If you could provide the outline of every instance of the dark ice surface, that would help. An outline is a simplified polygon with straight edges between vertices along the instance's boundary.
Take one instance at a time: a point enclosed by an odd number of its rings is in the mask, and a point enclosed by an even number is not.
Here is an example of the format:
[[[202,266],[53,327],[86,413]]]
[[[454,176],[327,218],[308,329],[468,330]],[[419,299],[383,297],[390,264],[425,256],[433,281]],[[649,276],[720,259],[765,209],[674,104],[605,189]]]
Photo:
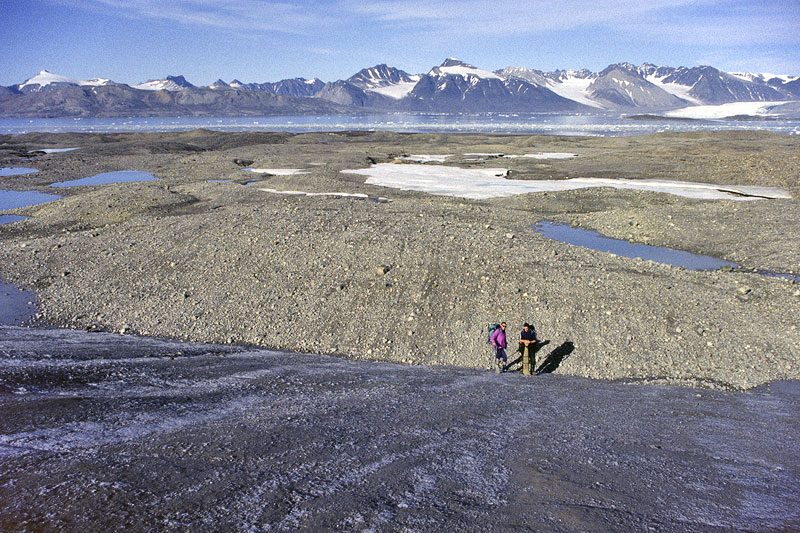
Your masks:
[[[104,333],[0,327],[0,530],[147,531],[385,530],[398,531],[650,531],[799,530],[800,521],[800,402],[795,385],[778,384],[747,393],[595,381],[552,374],[529,377],[462,368],[409,366],[224,346],[183,343]]]
[[[114,183],[129,182],[152,181],[156,179],[152,172],[125,170],[127,171],[117,171],[100,173],[89,177],[84,178],[53,183],[51,186],[56,187],[65,187],[95,185],[101,185]]]
[[[713,270],[727,266],[735,268],[737,264],[708,256],[693,254],[689,252],[662,247],[631,243],[627,241],[606,237],[594,231],[571,227],[570,225],[544,221],[536,224],[534,228],[537,232],[550,239],[630,258],[639,258],[678,267],[683,267],[689,270]]]
[[[19,289],[13,285],[0,280],[0,325],[21,325],[33,318],[38,309],[36,305],[37,299],[35,293]]]

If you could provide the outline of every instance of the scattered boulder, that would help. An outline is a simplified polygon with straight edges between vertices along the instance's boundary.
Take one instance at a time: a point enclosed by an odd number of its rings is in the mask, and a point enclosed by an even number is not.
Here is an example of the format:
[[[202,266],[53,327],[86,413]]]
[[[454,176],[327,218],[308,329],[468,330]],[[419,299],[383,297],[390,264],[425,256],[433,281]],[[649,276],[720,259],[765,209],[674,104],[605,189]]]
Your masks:
[[[233,163],[241,167],[248,167],[254,164],[255,161],[246,159],[235,158],[234,160],[233,158]]]

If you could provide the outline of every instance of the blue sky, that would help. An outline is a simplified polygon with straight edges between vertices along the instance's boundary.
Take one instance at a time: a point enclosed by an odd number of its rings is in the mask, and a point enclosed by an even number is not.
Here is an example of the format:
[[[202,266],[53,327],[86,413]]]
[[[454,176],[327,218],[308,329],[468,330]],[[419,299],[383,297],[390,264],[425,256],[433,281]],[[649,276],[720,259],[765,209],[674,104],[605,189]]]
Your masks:
[[[451,55],[489,71],[511,65],[550,70],[557,68],[586,68],[597,71],[609,64],[624,61],[675,66],[709,64],[727,71],[743,70],[800,75],[800,0],[436,0],[332,0],[292,2],[253,0],[0,0],[0,85],[18,84],[43,69],[78,79],[102,77],[129,84],[180,73],[193,83],[206,86],[217,79],[261,82],[293,77],[318,77],[326,81],[348,77],[364,67],[384,62],[412,73],[425,72]]]

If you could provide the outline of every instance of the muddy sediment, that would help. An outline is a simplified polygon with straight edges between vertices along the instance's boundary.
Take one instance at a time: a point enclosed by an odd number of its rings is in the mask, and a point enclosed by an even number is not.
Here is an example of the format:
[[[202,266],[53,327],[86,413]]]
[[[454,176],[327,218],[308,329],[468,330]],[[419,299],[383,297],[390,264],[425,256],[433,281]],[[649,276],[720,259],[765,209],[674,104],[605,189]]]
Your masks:
[[[39,173],[0,178],[3,189],[49,191],[48,184],[116,170],[153,171],[158,181],[62,189],[60,201],[7,212],[34,218],[0,226],[0,278],[36,291],[42,303],[42,322],[197,341],[251,344],[296,351],[419,364],[488,367],[490,357],[485,332],[488,323],[506,319],[514,336],[525,321],[532,321],[548,344],[541,349],[538,362],[554,350],[568,351],[555,372],[585,377],[745,389],[776,380],[800,378],[800,283],[736,271],[694,272],[575,247],[543,238],[530,227],[541,219],[565,222],[635,242],[676,248],[729,260],[749,270],[800,271],[800,138],[760,132],[679,133],[623,138],[366,133],[300,134],[217,133],[201,131],[168,134],[35,134],[0,137],[0,166],[29,166]],[[793,195],[789,200],[723,201],[694,200],[658,193],[600,188],[487,200],[467,200],[365,185],[364,177],[340,172],[413,154],[454,154],[444,165],[511,168],[514,179],[597,177],[674,180],[781,187]],[[573,152],[579,157],[561,160],[495,159],[465,161],[464,153]],[[268,189],[357,193],[392,199],[388,204],[358,198],[275,195],[243,183],[260,179]],[[254,175],[234,163],[234,159],[252,160],[255,168],[303,168],[309,173],[289,176]],[[24,158],[23,151],[47,145],[81,150]]]

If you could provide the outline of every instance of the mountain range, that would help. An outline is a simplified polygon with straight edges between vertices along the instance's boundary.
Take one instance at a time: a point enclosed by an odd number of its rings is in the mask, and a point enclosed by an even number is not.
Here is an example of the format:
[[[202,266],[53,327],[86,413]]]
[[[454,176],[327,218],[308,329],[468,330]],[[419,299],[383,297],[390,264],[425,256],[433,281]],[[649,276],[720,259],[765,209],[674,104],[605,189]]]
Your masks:
[[[800,100],[800,77],[747,72],[729,73],[710,66],[670,67],[645,63],[639,66],[624,62],[610,65],[600,73],[587,70],[558,70],[549,72],[521,67],[508,67],[494,72],[480,69],[453,57],[423,74],[411,74],[383,64],[364,69],[346,79],[326,83],[318,79],[295,78],[263,83],[218,80],[209,86],[194,86],[182,76],[169,76],[160,80],[150,80],[132,86],[101,78],[78,80],[44,71],[20,84],[0,88],[0,117],[175,116],[239,116],[402,111],[455,113],[502,112],[589,112],[616,111],[657,112],[698,105],[716,105],[735,102],[780,102]]]

